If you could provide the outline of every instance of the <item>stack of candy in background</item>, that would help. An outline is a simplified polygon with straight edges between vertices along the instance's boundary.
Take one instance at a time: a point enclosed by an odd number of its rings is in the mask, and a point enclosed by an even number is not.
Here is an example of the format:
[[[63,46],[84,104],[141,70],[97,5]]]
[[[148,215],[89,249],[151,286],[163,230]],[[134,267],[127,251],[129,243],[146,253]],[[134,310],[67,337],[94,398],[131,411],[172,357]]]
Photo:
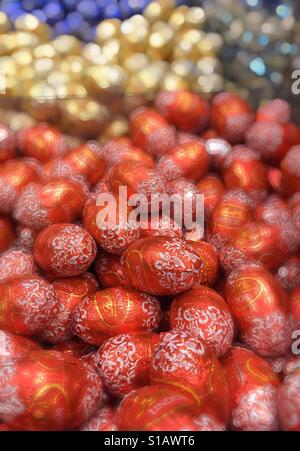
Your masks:
[[[173,1],[133,2],[111,2],[115,12],[107,12],[108,2],[96,2],[100,14],[87,16],[88,7],[78,7],[84,2],[47,2],[58,16],[50,16],[44,2],[0,2],[0,67],[6,83],[1,98],[0,131],[0,430],[165,431],[300,430],[300,257],[300,127],[293,118],[293,109],[287,100],[276,98],[280,87],[271,77],[273,59],[265,61],[265,97],[256,98],[257,75],[247,78],[244,72],[256,66],[238,66],[240,53],[264,58],[274,47],[267,45],[264,51],[247,48],[240,38],[233,44],[221,25],[218,7],[213,18],[211,3],[233,14],[230,0],[176,6]],[[107,208],[96,200],[103,194],[109,195],[129,214],[133,210],[119,196],[119,186],[127,187],[127,195],[145,195],[145,210],[150,211],[153,194],[176,195],[183,204],[204,193],[204,229],[202,238],[174,221],[157,210],[154,224],[117,217],[116,227],[100,228],[97,219]],[[72,34],[69,15],[73,13],[95,28],[95,35]],[[233,60],[234,76],[223,64],[229,51],[236,52]],[[292,65],[293,55],[284,59],[287,71]],[[293,26],[282,39],[292,41]],[[267,15],[276,2],[265,2]],[[33,14],[21,16],[22,8]],[[254,0],[247,7],[258,7]]]
[[[94,40],[88,43],[80,41],[77,37],[65,34],[53,38],[53,31],[49,25],[30,14],[18,16],[10,25],[3,11],[0,41],[0,63],[3,87],[2,94],[4,109],[21,109],[27,112],[36,120],[54,122],[66,131],[75,130],[87,137],[98,137],[113,116],[117,115],[115,128],[123,130],[126,119],[123,113],[127,113],[139,104],[144,104],[158,89],[188,89],[209,94],[221,91],[224,87],[221,62],[217,57],[223,45],[223,39],[219,34],[212,32],[204,32],[202,28],[206,22],[206,15],[202,7],[175,6],[173,0],[149,3],[142,15],[135,15],[123,21],[116,18],[103,20],[96,27]]]

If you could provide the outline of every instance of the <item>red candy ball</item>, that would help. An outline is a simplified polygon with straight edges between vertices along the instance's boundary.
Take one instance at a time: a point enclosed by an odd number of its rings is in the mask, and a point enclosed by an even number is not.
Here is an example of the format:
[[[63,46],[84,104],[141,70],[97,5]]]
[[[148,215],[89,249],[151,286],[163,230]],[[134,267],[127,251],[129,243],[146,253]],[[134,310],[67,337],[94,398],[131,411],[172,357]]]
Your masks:
[[[208,102],[195,93],[188,91],[166,91],[158,94],[155,99],[155,106],[159,111],[169,122],[173,124],[179,129],[185,132],[201,132],[207,127],[209,120],[210,108]]]
[[[9,248],[10,244],[11,245],[15,238],[14,230],[11,222],[9,218],[2,216],[0,216],[0,252],[2,252]]]
[[[6,213],[12,212],[19,197],[29,183],[38,180],[37,167],[32,161],[25,159],[21,159],[19,160],[11,160],[0,166],[0,211]]]
[[[223,246],[220,256],[221,265],[225,271],[230,271],[239,266],[245,264],[245,262],[254,260],[259,262],[269,269],[275,269],[283,262],[288,251],[284,243],[281,238],[280,230],[274,225],[257,222],[249,222],[246,224],[241,226],[235,233],[227,244]]]
[[[298,287],[293,290],[290,296],[290,308],[291,312],[292,324],[294,329],[300,329],[300,288],[299,279],[298,282]]]
[[[6,126],[2,124],[0,124],[0,164],[8,160],[15,158],[16,152],[16,142],[15,137],[11,130]]]
[[[246,145],[257,152],[264,160],[277,163],[285,156],[288,151],[290,146],[289,137],[289,131],[287,127],[274,122],[255,122],[251,128],[248,131],[246,135]]]
[[[278,404],[279,416],[283,430],[288,431],[300,431],[300,369],[298,369],[285,377],[283,383],[279,389],[278,398]]]
[[[144,387],[136,390],[127,395],[121,402],[117,411],[117,424],[120,431],[170,431],[197,430],[196,425],[192,422],[199,412],[192,397],[188,393],[184,393],[174,387],[160,384],[160,385]]]
[[[234,323],[228,306],[223,298],[215,291],[209,288],[200,285],[198,288],[194,288],[174,298],[170,311],[170,320],[171,328],[184,331],[190,332],[205,342],[205,344],[216,352],[217,356],[223,355],[228,350],[232,343],[234,335]]]
[[[278,124],[286,124],[290,122],[292,113],[291,108],[288,102],[282,99],[275,99],[268,102],[262,106],[258,109],[256,117],[256,121],[261,122],[274,122]]]
[[[237,230],[251,219],[251,210],[249,198],[243,191],[232,191],[225,194],[220,202],[216,207],[213,212],[210,219],[209,234],[209,240],[217,249],[221,249],[221,247],[227,243]]]
[[[0,255],[0,283],[4,283],[19,277],[28,276],[33,276],[37,274],[37,270],[32,253],[21,249],[11,249],[7,251]]]
[[[166,186],[162,176],[156,170],[146,167],[140,163],[131,161],[125,161],[114,166],[109,173],[107,183],[110,190],[117,195],[119,195],[119,187],[127,187],[127,195],[128,199],[131,195],[138,194],[143,194],[150,202],[151,198],[151,195],[158,194],[164,194],[166,191]]]
[[[70,152],[68,154],[63,160],[63,163],[70,167],[74,175],[80,175],[85,177],[91,185],[95,185],[99,181],[103,175],[105,170],[105,163],[101,147],[100,149],[99,145],[93,142],[88,142],[88,143],[81,145]]]
[[[219,267],[219,258],[217,252],[214,247],[210,244],[206,242],[202,241],[188,241],[188,243],[191,247],[196,255],[200,258],[202,262],[202,266],[199,272],[198,281],[194,284],[193,288],[197,288],[201,285],[206,285],[210,286],[215,283],[218,275]]]
[[[213,127],[218,134],[231,143],[238,143],[243,141],[247,130],[253,122],[255,117],[250,105],[242,98],[232,93],[225,92],[217,95],[213,100],[211,110],[211,121]]]
[[[64,222],[71,222],[79,217],[85,203],[87,194],[87,187],[77,181],[69,179],[58,179],[42,184],[31,184],[27,186],[17,203],[14,214],[16,220],[25,226],[38,230],[52,224]]]
[[[114,202],[107,206],[104,202],[97,206],[98,199],[95,195],[88,200],[83,211],[83,224],[85,228],[92,236],[100,247],[107,252],[118,255],[121,255],[124,250],[132,243],[140,237],[140,230],[138,224],[135,219],[130,219],[129,216],[132,210],[127,204],[126,199],[124,205],[119,198],[111,193],[107,193]],[[110,215],[113,215],[113,220],[115,223],[110,224]]]
[[[104,252],[100,252],[97,257],[95,261],[95,271],[100,282],[102,287],[105,288],[119,287],[128,288],[132,288],[127,280],[126,276],[125,278],[123,267],[121,263],[121,257],[116,255],[109,254]]]
[[[100,345],[109,338],[122,333],[139,332],[150,332],[156,329],[159,325],[162,316],[160,305],[157,299],[152,296],[134,290],[130,290],[122,288],[109,288],[95,293],[81,301],[75,310],[73,318],[74,324],[74,330],[77,336],[91,344]]]
[[[289,205],[291,212],[293,222],[297,229],[300,231],[300,193],[295,193],[289,200]]]
[[[258,353],[267,357],[280,357],[285,355],[289,351],[291,344],[292,332],[289,317],[288,297],[275,278],[262,266],[256,263],[246,263],[231,273],[227,280],[226,289],[226,299],[237,324],[240,336],[245,343]]]
[[[152,156],[143,150],[139,148],[134,146],[130,139],[126,138],[118,138],[110,141],[103,147],[102,151],[105,158],[109,166],[115,165],[126,161],[130,161],[138,163],[148,168],[154,168],[154,160]]]
[[[23,359],[29,355],[32,351],[36,351],[40,349],[37,343],[26,338],[11,334],[8,332],[0,330],[0,361],[1,369],[3,369],[5,365],[9,365],[13,363]]]
[[[77,428],[90,418],[102,401],[102,382],[93,369],[75,357],[55,351],[33,351],[24,359],[5,367],[5,372],[0,379],[0,395],[2,408],[0,418],[6,422],[12,428],[18,430],[44,431],[67,430]]]
[[[215,409],[218,405],[218,417],[219,421],[226,421],[229,413],[228,396],[228,389],[223,370],[219,362],[212,351],[210,351],[202,340],[189,332],[176,330],[162,334],[158,345],[156,346],[150,372],[150,379],[152,384],[168,384],[176,387],[180,390],[192,396],[198,405],[208,410]]]
[[[95,241],[86,230],[74,224],[69,224],[63,223],[61,224],[55,224],[45,228],[38,235],[34,244],[34,257],[39,267],[49,275],[59,277],[68,277],[77,276],[85,272],[91,265],[96,256],[97,250]]]
[[[150,374],[150,366],[153,355],[154,345],[159,337],[151,334],[135,334],[131,333],[118,335],[107,340],[98,351],[95,357],[97,371],[100,376],[105,388],[114,396],[122,397],[125,395],[138,388],[149,384]]]
[[[300,255],[293,255],[286,260],[277,270],[276,277],[280,284],[284,289],[288,291],[292,290],[300,285]]]
[[[194,140],[183,144],[179,144],[172,149],[168,154],[161,157],[156,165],[156,169],[166,181],[174,180],[180,177],[185,177],[186,179],[198,181],[208,170],[210,162],[210,158],[203,143]]]
[[[267,361],[248,350],[240,347],[232,347],[230,351],[223,357],[221,361],[226,374],[229,387],[231,410],[231,425],[234,430],[245,431],[272,431],[278,429],[277,406],[277,392],[279,385],[279,381],[276,375]]]
[[[73,325],[73,313],[77,305],[86,297],[96,292],[98,288],[98,284],[95,278],[90,273],[86,273],[81,276],[67,279],[55,280],[52,284],[53,287],[59,302],[58,314],[53,318],[49,320],[47,324],[39,335],[39,340],[50,343],[61,343],[66,342],[72,338],[74,334],[72,327]]]
[[[295,146],[290,149],[281,163],[282,179],[282,187],[285,194],[290,196],[295,193],[300,191],[300,144],[299,146]]]
[[[225,187],[221,179],[217,176],[212,174],[208,174],[200,180],[196,186],[198,192],[204,195],[204,208],[205,218],[208,219],[216,206],[217,206],[225,192]]]
[[[153,109],[139,108],[132,113],[130,119],[132,141],[136,146],[141,148],[153,155],[162,155],[168,152],[176,143],[176,129],[168,123],[160,114]]]
[[[22,130],[18,133],[17,140],[19,149],[23,155],[34,158],[42,162],[46,162],[52,159],[64,156],[68,150],[68,146],[65,137],[56,129],[46,124],[41,124]]]
[[[240,189],[246,192],[254,202],[259,202],[266,198],[269,186],[267,176],[266,168],[256,153],[247,147],[241,146],[235,146],[225,160],[223,167],[223,176],[227,190]]]
[[[192,248],[182,240],[162,237],[150,237],[141,239],[132,244],[125,252],[122,257],[123,266],[125,275],[131,285],[140,290],[150,294],[159,295],[177,294],[190,288],[194,285],[197,279],[198,273],[202,265],[201,260],[193,252]]]
[[[5,284],[0,285],[0,300],[1,308],[0,327],[12,333],[20,334],[29,336],[37,334],[45,327],[49,320],[57,315],[59,302],[54,290],[50,283],[39,277],[28,276],[21,279],[16,279]]]

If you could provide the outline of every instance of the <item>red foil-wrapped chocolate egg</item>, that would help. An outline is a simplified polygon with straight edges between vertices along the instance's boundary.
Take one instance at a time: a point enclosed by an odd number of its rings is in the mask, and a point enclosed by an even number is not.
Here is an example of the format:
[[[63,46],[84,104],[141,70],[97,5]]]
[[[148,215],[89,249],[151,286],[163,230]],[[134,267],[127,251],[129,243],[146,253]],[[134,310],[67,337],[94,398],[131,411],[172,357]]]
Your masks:
[[[246,134],[246,145],[257,152],[265,160],[270,162],[277,163],[285,156],[289,149],[290,145],[288,128],[284,125],[273,122],[255,122]]]
[[[224,369],[226,374],[229,387],[231,411],[231,425],[234,430],[245,431],[272,431],[278,429],[277,406],[277,393],[279,386],[279,379],[265,359],[258,356],[252,351],[237,346],[232,348],[221,360]]]
[[[60,131],[46,124],[42,123],[29,128],[24,129],[18,132],[17,141],[19,149],[23,155],[34,158],[42,162],[46,162],[52,159],[62,157],[67,153],[68,149],[67,141]]]
[[[2,124],[0,124],[0,164],[8,160],[15,158],[16,152],[16,142],[15,137],[12,131],[6,126]]]
[[[293,255],[286,260],[278,269],[276,273],[276,277],[280,284],[286,291],[290,291],[300,286],[300,255]]]
[[[59,301],[53,288],[49,282],[37,276],[28,276],[21,279],[16,279],[5,284],[0,284],[0,328],[16,334],[31,336],[41,332],[48,322],[57,315],[58,311]]]
[[[122,288],[109,288],[95,293],[81,301],[75,310],[73,317],[75,334],[88,343],[96,345],[100,345],[109,338],[122,333],[141,332],[150,332],[156,329],[159,325],[162,315],[160,305],[157,299],[152,296],[134,290],[130,290]]]
[[[256,352],[267,357],[280,357],[285,355],[290,349],[292,336],[292,332],[289,315],[289,301],[287,295],[273,275],[266,270],[261,264],[248,262],[231,272],[227,280],[226,289],[226,299],[237,324],[240,336],[244,342]]]
[[[26,276],[33,276],[37,274],[37,270],[32,253],[21,249],[10,249],[0,255],[0,283],[4,283],[10,280],[21,277]]]
[[[225,185],[228,190],[240,189],[246,192],[254,202],[261,202],[267,195],[269,186],[267,176],[266,167],[257,154],[252,150],[244,146],[235,146],[225,160],[223,167],[223,174]]]
[[[207,126],[209,122],[210,108],[208,102],[195,93],[188,91],[165,91],[158,94],[155,99],[155,106],[164,117],[177,128],[185,132],[202,132]]]
[[[39,335],[39,339],[44,342],[53,343],[61,343],[66,342],[72,338],[74,334],[72,329],[73,321],[73,313],[77,305],[86,297],[96,292],[98,288],[98,284],[95,278],[90,273],[86,273],[78,277],[55,280],[52,284],[59,302],[58,314],[48,322]]]
[[[166,185],[161,175],[156,170],[146,167],[140,163],[132,161],[125,161],[114,166],[110,171],[108,175],[107,183],[110,190],[117,195],[119,195],[119,189],[123,187],[127,187],[127,195],[128,199],[131,195],[138,194],[143,194],[150,202],[151,195],[164,194],[166,191]]]
[[[300,193],[296,193],[290,198],[288,203],[291,211],[292,219],[294,224],[300,232]]]
[[[9,247],[15,239],[15,235],[12,223],[9,218],[2,216],[0,216],[0,252],[2,252],[9,248]]]
[[[112,193],[105,193],[113,201],[107,206],[105,201],[108,197],[99,203],[99,196],[93,195],[87,202],[83,211],[83,224],[85,228],[92,236],[96,240],[97,244],[107,252],[114,254],[119,255],[132,243],[140,237],[140,230],[136,219],[130,219],[130,214],[132,210],[127,204],[126,198],[122,200]]]
[[[284,260],[288,251],[281,238],[280,230],[275,225],[262,223],[263,222],[248,222],[237,230],[228,243],[224,245],[220,253],[220,259],[222,267],[226,271],[230,271],[248,261],[256,260],[262,263],[267,269],[276,269]]]
[[[198,192],[204,195],[204,210],[205,218],[208,219],[216,206],[217,206],[225,192],[225,187],[221,179],[217,175],[209,174],[200,180],[196,186]]]
[[[97,250],[96,244],[93,238],[85,229],[74,224],[63,223],[61,224],[54,224],[42,230],[36,238],[34,245],[34,258],[39,267],[48,274],[57,277],[70,277],[77,276],[85,272],[91,265],[96,256]]]
[[[133,142],[136,146],[141,148],[153,155],[162,155],[168,152],[176,143],[176,131],[174,127],[167,122],[163,116],[153,109],[149,109],[143,107],[136,110],[132,113],[130,118],[131,132],[131,137]]]
[[[293,195],[295,193],[300,191],[300,145],[291,148],[288,152],[285,157],[281,162],[282,182],[282,187],[285,194],[289,196]]]
[[[207,346],[215,351],[217,356],[221,356],[228,350],[232,343],[234,335],[234,325],[232,316],[228,306],[223,298],[215,291],[209,288],[203,286],[199,286],[175,297],[172,303],[170,311],[170,324],[172,329],[180,330],[190,332],[205,342]]]
[[[110,166],[121,163],[125,161],[130,161],[138,163],[148,168],[154,168],[154,157],[138,147],[134,146],[130,139],[126,138],[116,138],[106,143],[102,150],[103,154],[108,165]]]
[[[240,227],[248,222],[251,218],[251,210],[249,197],[242,191],[232,191],[226,193],[214,210],[211,216],[208,236],[210,243],[214,245],[217,249],[221,249],[222,246],[226,244],[229,240]]]
[[[38,177],[36,165],[29,160],[25,159],[21,159],[17,160],[12,160],[7,162],[0,166],[0,211],[6,213],[12,212],[19,197],[29,183],[37,180]]]
[[[177,294],[192,287],[197,280],[198,272],[201,268],[202,264],[201,259],[195,255],[191,247],[182,240],[162,237],[150,237],[141,239],[131,245],[125,252],[122,257],[122,261],[125,275],[131,285],[140,290],[150,294],[159,295]]]
[[[243,99],[237,95],[229,92],[225,92],[217,95],[213,100],[211,110],[211,123],[216,132],[231,143],[238,143],[243,141],[247,130],[251,125],[255,118],[255,116],[249,104]]]
[[[104,252],[100,252],[96,258],[95,263],[95,271],[98,278],[102,287],[105,288],[121,287],[126,288],[132,288],[124,274],[123,267],[121,263],[121,257],[116,255],[110,254]]]
[[[40,348],[38,344],[31,340],[20,336],[14,335],[6,331],[0,330],[0,363],[2,370],[6,364],[7,365],[11,364],[26,357],[33,351],[39,350]]]
[[[188,243],[191,247],[196,255],[200,258],[203,263],[201,268],[199,272],[198,279],[193,288],[198,288],[199,285],[212,286],[215,282],[217,278],[219,270],[219,258],[216,250],[211,244],[204,241],[188,241]]]
[[[190,141],[186,143],[176,145],[168,154],[161,157],[156,165],[156,169],[166,181],[174,180],[180,177],[185,177],[186,179],[198,181],[208,170],[210,163],[210,158],[207,152],[204,144],[195,140],[196,141]]]
[[[102,406],[82,427],[81,425],[80,431],[99,432],[117,431],[118,430],[116,422],[116,409],[111,406]]]
[[[91,141],[83,144],[73,150],[63,159],[63,163],[69,166],[71,170],[74,175],[80,175],[85,177],[91,185],[95,185],[99,181],[103,175],[105,170],[105,161],[103,156],[101,147],[96,143]]]
[[[283,431],[300,431],[300,369],[297,369],[292,373],[286,376],[279,390],[278,397],[278,408],[280,421]]]
[[[298,287],[294,289],[290,295],[290,303],[291,317],[292,325],[294,329],[300,329],[300,284],[298,284]]]
[[[208,348],[202,340],[191,333],[178,330],[175,330],[161,334],[159,343],[155,348],[150,373],[151,384],[168,384],[192,396],[197,404],[203,409],[208,411],[218,406],[218,417],[219,421],[226,421],[229,415],[228,392],[228,387],[223,370],[213,351]]]
[[[169,431],[198,430],[192,420],[200,413],[195,402],[191,396],[171,386],[160,384],[159,385],[143,387],[131,392],[121,402],[117,410],[117,424],[120,431]]]
[[[0,395],[2,408],[0,418],[15,430],[47,431],[76,429],[89,419],[101,402],[103,393],[101,380],[93,369],[76,357],[55,351],[42,351],[34,351],[22,360],[5,367],[5,371],[0,376]]]
[[[286,101],[282,99],[277,98],[270,101],[258,108],[256,116],[256,121],[261,122],[274,122],[278,124],[287,124],[291,119],[292,112],[290,104]]]
[[[33,183],[28,185],[20,197],[15,209],[14,216],[22,225],[38,230],[52,224],[66,222],[71,222],[79,217],[85,203],[87,195],[87,187],[79,182],[72,179],[58,179],[42,184]]]
[[[106,389],[113,395],[118,397],[122,397],[134,390],[145,385],[149,385],[150,373],[150,366],[153,355],[155,341],[158,341],[158,336],[151,334],[123,334],[115,336],[107,340],[96,353],[95,360],[97,371]]]

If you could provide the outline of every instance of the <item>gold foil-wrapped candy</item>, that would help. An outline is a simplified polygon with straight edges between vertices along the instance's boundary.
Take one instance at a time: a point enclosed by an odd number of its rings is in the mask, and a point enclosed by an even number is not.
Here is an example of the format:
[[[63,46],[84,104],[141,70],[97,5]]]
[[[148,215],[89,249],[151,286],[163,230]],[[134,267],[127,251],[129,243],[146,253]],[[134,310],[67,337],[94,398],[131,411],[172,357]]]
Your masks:
[[[30,32],[34,34],[39,38],[40,42],[46,42],[50,40],[52,33],[50,27],[46,23],[42,22],[35,16],[31,14],[25,14],[20,16],[15,20],[14,24],[14,28],[18,31],[26,32]]]
[[[106,105],[101,104],[89,98],[84,99],[78,99],[62,100],[59,104],[61,112],[62,124],[63,128],[70,133],[82,136],[88,138],[94,137],[96,138],[104,127],[108,124],[110,117],[109,111]]]
[[[137,14],[123,21],[116,19],[105,19],[96,27],[95,42],[82,42],[73,35],[61,35],[51,40],[51,29],[32,14],[25,14],[19,17],[11,24],[5,14],[0,13],[0,101],[8,98],[22,98],[18,105],[37,120],[47,120],[64,127],[66,132],[76,129],[76,133],[96,137],[105,129],[105,136],[121,136],[127,131],[127,124],[123,117],[135,108],[151,101],[158,90],[193,89],[210,94],[219,90],[223,84],[222,65],[218,57],[223,41],[219,34],[204,31],[207,18],[206,9],[199,6],[190,7],[186,5],[176,7],[176,0],[153,0],[145,9],[143,14]],[[115,118],[109,124],[110,114]]]
[[[8,17],[4,12],[0,12],[0,34],[8,32],[11,28],[11,23]]]

